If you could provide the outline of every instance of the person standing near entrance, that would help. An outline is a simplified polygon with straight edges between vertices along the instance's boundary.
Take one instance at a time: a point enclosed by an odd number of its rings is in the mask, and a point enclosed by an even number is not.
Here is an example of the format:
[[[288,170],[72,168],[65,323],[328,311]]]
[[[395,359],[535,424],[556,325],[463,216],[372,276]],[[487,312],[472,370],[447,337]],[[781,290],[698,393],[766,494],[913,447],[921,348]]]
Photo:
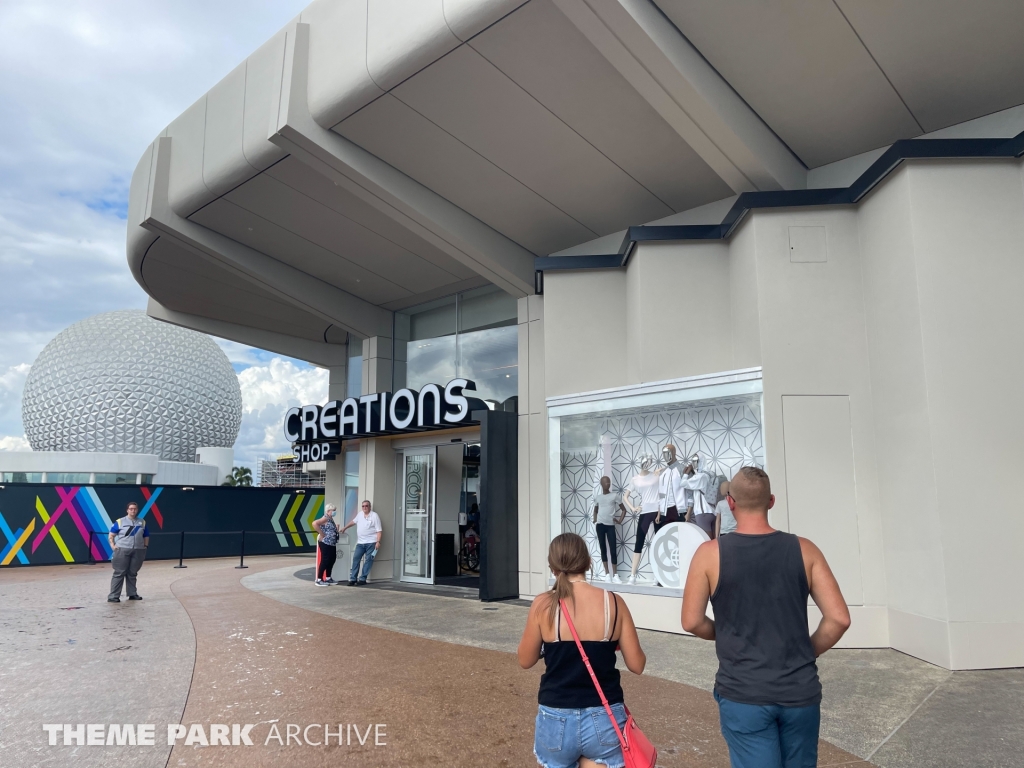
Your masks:
[[[371,504],[368,500],[363,500],[361,507],[361,513],[357,514],[354,519],[345,525],[339,532],[343,533],[355,525],[357,532],[357,542],[353,558],[348,586],[366,585],[373,560],[379,548],[383,530],[380,518],[372,509]],[[361,561],[363,565],[361,575],[359,569]]]
[[[316,586],[328,586],[336,583],[332,577],[332,570],[337,558],[337,544],[339,536],[339,529],[334,520],[336,506],[328,503],[323,516],[313,521],[313,526],[318,533],[317,561],[315,581]]]
[[[693,557],[685,585],[681,618],[683,629],[703,639],[715,641],[719,664],[713,694],[719,706],[721,730],[728,746],[732,768],[812,768],[817,765],[821,690],[815,659],[836,644],[850,626],[850,614],[836,580],[820,550],[810,540],[770,528],[767,511],[775,504],[768,475],[757,467],[743,467],[732,480],[727,500],[737,524],[736,531],[700,545]],[[811,596],[823,615],[813,635],[808,630],[807,597]],[[709,598],[714,612],[714,621],[705,615]]]
[[[108,602],[119,602],[123,585],[127,582],[126,590],[129,600],[135,601],[144,599],[137,593],[137,575],[144,560],[149,541],[148,528],[144,520],[138,517],[139,508],[136,502],[127,504],[126,516],[120,519],[113,525],[108,533],[108,537],[112,552],[111,562],[113,567],[113,572],[110,591],[108,595]]]

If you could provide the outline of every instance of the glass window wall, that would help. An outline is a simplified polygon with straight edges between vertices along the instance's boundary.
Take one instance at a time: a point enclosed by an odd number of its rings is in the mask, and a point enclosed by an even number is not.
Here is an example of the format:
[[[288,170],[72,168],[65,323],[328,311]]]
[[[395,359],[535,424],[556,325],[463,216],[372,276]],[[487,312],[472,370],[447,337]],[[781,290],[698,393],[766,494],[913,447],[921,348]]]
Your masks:
[[[4,483],[43,483],[43,473],[22,472],[2,472],[0,477]]]
[[[478,398],[500,403],[518,394],[518,341],[516,300],[496,287],[487,286],[397,312],[395,316],[395,344],[394,389],[405,387],[417,389],[428,383],[443,384],[454,378],[466,378],[476,382]]]
[[[73,484],[82,485],[90,483],[90,473],[47,473],[47,482],[59,484]]]
[[[95,473],[95,478],[93,482],[97,484],[136,484],[137,477],[137,473]]]

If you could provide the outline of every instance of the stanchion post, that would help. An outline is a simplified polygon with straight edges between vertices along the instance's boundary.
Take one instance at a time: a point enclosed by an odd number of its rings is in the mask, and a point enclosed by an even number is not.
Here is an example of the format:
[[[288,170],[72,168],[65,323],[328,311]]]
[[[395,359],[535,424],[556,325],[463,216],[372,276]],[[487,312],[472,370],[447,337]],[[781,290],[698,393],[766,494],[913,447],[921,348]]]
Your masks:
[[[246,569],[249,567],[244,564],[245,536],[245,532],[244,528],[241,532],[241,538],[240,561],[240,565],[235,567],[237,569]]]
[[[182,529],[180,538],[179,559],[179,563],[176,567],[175,565],[174,568],[188,568],[183,563],[183,556],[185,536],[185,531]]]
[[[96,560],[93,555],[93,538],[96,533],[90,530],[89,533],[88,549],[89,565],[99,564]]]

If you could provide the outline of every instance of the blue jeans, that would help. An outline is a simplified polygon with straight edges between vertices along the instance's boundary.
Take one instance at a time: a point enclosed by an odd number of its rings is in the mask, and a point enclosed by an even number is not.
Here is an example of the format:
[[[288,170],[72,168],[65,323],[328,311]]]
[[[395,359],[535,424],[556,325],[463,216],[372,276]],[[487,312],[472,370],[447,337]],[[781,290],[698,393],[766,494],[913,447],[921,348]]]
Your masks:
[[[536,719],[534,753],[540,766],[544,768],[576,768],[580,757],[585,757],[612,768],[623,768],[624,761],[618,739],[603,706],[581,709],[564,709],[552,708],[540,705]],[[610,705],[620,727],[625,726],[626,718],[624,705],[620,703]]]
[[[755,705],[738,703],[721,697],[716,691],[714,695],[719,706],[721,730],[729,749],[732,768],[814,768],[817,764],[817,754],[820,720],[820,704],[802,707],[787,707],[776,705]]]
[[[358,543],[355,549],[350,574],[350,581],[357,581],[356,577],[359,570],[360,561],[365,560],[359,582],[366,582],[372,565],[376,543]]]

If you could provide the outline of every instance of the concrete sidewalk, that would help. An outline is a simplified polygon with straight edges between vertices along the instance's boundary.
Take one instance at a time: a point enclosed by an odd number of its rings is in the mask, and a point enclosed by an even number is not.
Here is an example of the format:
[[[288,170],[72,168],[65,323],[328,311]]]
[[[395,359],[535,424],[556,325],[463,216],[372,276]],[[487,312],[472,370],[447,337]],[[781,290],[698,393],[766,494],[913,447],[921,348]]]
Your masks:
[[[889,649],[830,651],[818,661],[824,692],[822,711],[822,739],[884,768],[916,768],[920,766],[980,766],[1000,768],[1024,763],[1024,683],[1024,669],[953,673]],[[486,604],[440,596],[343,587],[315,588],[305,578],[305,568],[291,566],[246,577],[242,585],[282,602],[353,621],[431,639],[510,653],[515,652],[527,608],[507,603]],[[645,674],[711,691],[717,664],[713,644],[690,637],[640,630],[641,641],[649,659]]]
[[[484,604],[474,600],[369,588],[319,588],[298,577],[313,564],[309,557],[263,557],[250,560],[250,570],[234,570],[235,560],[190,561],[187,570],[174,570],[172,561],[146,563],[138,579],[143,602],[106,604],[109,565],[14,568],[0,571],[0,764],[7,766],[297,766],[530,766],[539,667],[521,671],[513,658],[527,608],[515,603]],[[1019,764],[1024,750],[1024,670],[953,674],[891,651],[832,651],[820,662],[825,694],[820,765],[917,766],[1007,766]],[[691,638],[642,631],[649,662],[644,676],[625,675],[623,683],[632,711],[661,750],[660,766],[726,767],[729,762],[709,690],[715,667],[714,646]],[[156,723],[157,743],[153,747],[48,746],[43,723]],[[275,725],[312,724],[354,724],[386,723],[386,748],[356,743],[324,747],[281,745],[263,740]],[[255,747],[165,745],[167,724],[254,723]]]

